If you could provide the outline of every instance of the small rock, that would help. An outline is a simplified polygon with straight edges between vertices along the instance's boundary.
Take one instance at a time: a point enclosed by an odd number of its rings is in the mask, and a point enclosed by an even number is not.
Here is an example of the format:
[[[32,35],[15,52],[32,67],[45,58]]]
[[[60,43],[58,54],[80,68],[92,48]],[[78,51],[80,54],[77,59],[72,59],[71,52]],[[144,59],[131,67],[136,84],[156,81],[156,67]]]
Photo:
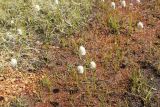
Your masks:
[[[12,82],[10,83],[14,83],[16,79],[14,78],[9,80]]]
[[[122,63],[120,66],[120,68],[125,69],[126,68],[126,64]]]
[[[55,101],[49,103],[54,107],[60,107],[59,103],[57,102],[53,102]]]
[[[56,65],[62,66],[63,62],[62,64],[62,61],[58,61],[57,60]]]
[[[0,101],[3,101],[4,99],[4,97],[2,96],[0,96]]]
[[[55,89],[54,88],[52,92],[55,93],[59,93],[60,91],[60,89],[56,88]]]
[[[72,95],[70,94],[74,94],[78,93],[79,89],[76,87],[71,88],[69,90],[69,94]]]
[[[4,81],[5,78],[4,77],[0,77],[0,81]]]

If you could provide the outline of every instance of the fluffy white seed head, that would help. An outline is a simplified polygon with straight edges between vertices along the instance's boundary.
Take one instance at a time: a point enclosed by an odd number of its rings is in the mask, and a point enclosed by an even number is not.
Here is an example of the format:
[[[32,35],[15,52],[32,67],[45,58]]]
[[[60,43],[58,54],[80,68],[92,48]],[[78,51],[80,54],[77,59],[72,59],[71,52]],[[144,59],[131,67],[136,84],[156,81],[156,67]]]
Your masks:
[[[128,4],[131,6],[133,6],[133,3]]]
[[[136,0],[137,4],[138,3],[142,2],[140,0]]]
[[[20,35],[22,35],[23,34],[21,29],[17,29],[17,33]]]
[[[115,9],[116,7],[116,6],[115,2],[111,2],[111,8]]]
[[[14,58],[12,58],[10,64],[13,66],[11,67],[16,67],[17,65],[17,60]]]
[[[84,72],[84,67],[83,66],[79,66],[78,65],[77,70],[79,74],[83,74]]]
[[[144,27],[142,22],[138,22],[137,27],[139,29],[143,29]]]
[[[40,6],[39,5],[35,5],[35,7],[34,7],[36,11],[40,11]]]
[[[126,1],[124,0],[121,1],[121,6],[124,7],[126,7]]]
[[[8,40],[12,40],[13,39],[13,35],[9,32],[7,32],[6,37]]]
[[[91,61],[90,64],[90,68],[92,69],[96,69],[96,63],[93,61]]]
[[[55,3],[58,4],[59,4],[59,0],[55,0]]]
[[[79,54],[82,56],[86,55],[86,51],[84,47],[82,46],[80,46],[79,50]]]
[[[133,3],[130,3],[129,6],[131,8],[133,8]]]
[[[11,20],[11,24],[14,24],[14,20]]]

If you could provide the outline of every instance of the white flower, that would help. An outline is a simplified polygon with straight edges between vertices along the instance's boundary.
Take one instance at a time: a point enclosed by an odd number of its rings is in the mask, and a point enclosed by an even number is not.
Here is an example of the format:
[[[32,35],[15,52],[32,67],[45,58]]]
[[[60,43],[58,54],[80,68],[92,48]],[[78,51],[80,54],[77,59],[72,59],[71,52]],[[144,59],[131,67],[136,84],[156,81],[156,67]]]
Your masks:
[[[138,3],[142,2],[140,0],[136,0],[137,4]]]
[[[82,56],[86,55],[86,51],[84,47],[82,46],[80,46],[79,50],[79,54]]]
[[[14,20],[11,20],[11,24],[14,24]]]
[[[59,0],[55,0],[55,3],[58,4],[59,4]]]
[[[17,33],[20,35],[22,35],[23,34],[21,29],[17,29]]]
[[[139,29],[143,29],[144,27],[142,22],[138,22],[137,27]]]
[[[124,7],[126,7],[126,1],[124,0],[121,1],[121,6]]]
[[[7,32],[6,37],[8,40],[12,40],[13,39],[13,35],[9,32]]]
[[[83,74],[84,72],[84,67],[83,66],[79,66],[78,65],[77,70],[79,74]]]
[[[13,58],[12,57],[10,64],[13,66],[11,67],[16,67],[17,65],[17,60]]]
[[[114,10],[116,7],[115,2],[111,2],[111,6]]]
[[[96,69],[96,63],[93,61],[91,61],[90,64],[90,68],[92,69]]]
[[[133,7],[133,3],[128,4],[132,7]]]
[[[40,11],[40,6],[39,5],[35,5],[35,9],[36,11]]]
[[[37,46],[38,45],[42,45],[43,43],[39,41],[36,41]]]

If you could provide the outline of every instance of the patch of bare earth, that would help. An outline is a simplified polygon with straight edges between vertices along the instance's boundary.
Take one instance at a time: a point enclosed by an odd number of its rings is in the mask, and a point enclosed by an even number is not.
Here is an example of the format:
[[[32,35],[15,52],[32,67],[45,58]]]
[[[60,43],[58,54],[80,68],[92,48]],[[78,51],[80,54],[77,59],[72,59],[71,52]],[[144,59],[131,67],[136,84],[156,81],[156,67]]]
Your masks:
[[[8,102],[12,99],[16,98],[16,96],[20,96],[20,94],[33,94],[31,93],[36,92],[36,84],[35,84],[39,77],[40,76],[36,76],[36,74],[31,73],[19,72],[11,68],[7,67],[2,73],[1,71],[0,78],[0,92],[1,102]]]

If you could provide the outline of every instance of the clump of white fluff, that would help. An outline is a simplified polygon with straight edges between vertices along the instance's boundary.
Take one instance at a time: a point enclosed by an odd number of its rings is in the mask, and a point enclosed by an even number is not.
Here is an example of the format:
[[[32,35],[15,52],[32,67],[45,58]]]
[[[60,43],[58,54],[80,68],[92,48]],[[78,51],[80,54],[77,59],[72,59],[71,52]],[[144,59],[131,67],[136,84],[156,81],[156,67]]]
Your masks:
[[[36,11],[40,11],[41,9],[39,5],[35,5],[35,7],[34,7]]]
[[[138,3],[142,2],[140,0],[136,0],[137,4]]]
[[[83,56],[87,54],[86,53],[85,47],[81,46],[80,45],[79,51],[79,55]]]
[[[77,67],[77,70],[79,74],[83,74],[84,72],[84,67],[80,65],[80,66]]]
[[[17,29],[17,33],[20,35],[24,34],[23,33],[21,29]]]
[[[144,27],[142,22],[138,22],[137,27],[139,29],[143,29]]]
[[[55,0],[55,3],[58,4],[59,4],[59,0]]]
[[[14,24],[14,20],[11,20],[11,24]]]
[[[121,6],[124,7],[126,7],[126,1],[124,0],[121,1]]]
[[[12,58],[10,62],[10,64],[13,66],[11,67],[16,67],[17,65],[17,60],[14,58]]]
[[[90,64],[90,68],[92,69],[96,69],[96,63],[93,61],[91,61]]]
[[[115,2],[111,2],[111,8],[114,9],[116,8],[116,6]]]
[[[13,39],[13,35],[9,32],[7,32],[6,36],[7,40],[12,40]]]

